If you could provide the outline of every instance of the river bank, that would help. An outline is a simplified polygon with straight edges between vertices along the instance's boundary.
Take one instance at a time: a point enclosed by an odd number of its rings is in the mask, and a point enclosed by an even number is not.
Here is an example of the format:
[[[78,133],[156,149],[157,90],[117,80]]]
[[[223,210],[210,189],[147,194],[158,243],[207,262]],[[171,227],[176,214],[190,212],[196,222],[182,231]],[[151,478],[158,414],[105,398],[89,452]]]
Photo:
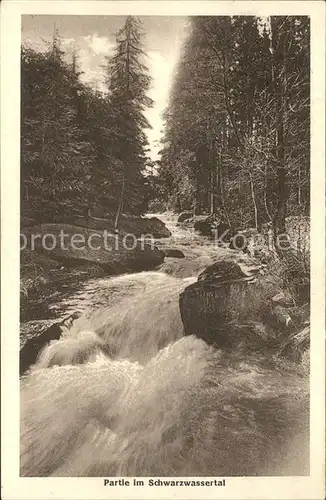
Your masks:
[[[57,322],[63,320],[59,336],[43,349],[28,375],[22,378],[22,401],[21,474],[25,476],[49,476],[210,475],[216,476],[247,475],[307,475],[309,458],[305,452],[299,456],[293,452],[300,440],[302,450],[308,450],[309,428],[309,356],[302,356],[302,345],[309,354],[309,330],[303,339],[298,334],[299,321],[293,330],[271,326],[276,342],[271,346],[264,336],[267,332],[257,332],[258,318],[244,327],[244,318],[235,317],[224,326],[232,339],[231,345],[220,345],[218,337],[207,343],[202,340],[200,332],[186,332],[179,302],[181,296],[196,285],[200,295],[214,276],[209,270],[222,262],[239,264],[248,272],[257,262],[245,254],[226,248],[217,247],[214,241],[196,234],[193,229],[176,226],[176,216],[166,214],[160,216],[172,233],[171,238],[155,242],[160,249],[173,248],[183,252],[185,258],[167,257],[155,270],[109,277],[99,277],[85,281],[75,290],[59,293],[43,304],[42,320],[22,324],[22,336],[29,336],[28,324],[40,331],[40,322],[49,321],[48,310]],[[272,299],[277,290],[266,272],[258,278],[267,283]],[[290,347],[294,336],[299,353],[298,358]],[[189,309],[195,314],[201,310],[198,303]]]
[[[114,234],[114,218],[97,218],[71,217],[71,223],[40,223],[35,225],[36,219],[29,217],[23,217],[21,221],[21,242],[24,246],[21,252],[21,317],[23,321],[27,318],[34,319],[34,312],[28,312],[38,300],[42,303],[42,294],[51,294],[56,288],[62,291],[66,288],[76,288],[81,281],[97,277],[151,269],[162,263],[165,256],[154,247],[135,241],[143,235],[148,235],[151,239],[171,237],[171,232],[166,228],[165,224],[155,217],[145,218],[126,216],[122,216],[119,237]],[[92,245],[96,239],[96,248]]]
[[[74,248],[71,261],[67,257],[62,261],[63,252],[59,248],[59,261],[56,252],[42,252],[26,250],[22,251],[22,272],[21,281],[22,285],[21,306],[21,346],[24,347],[26,341],[45,333],[48,327],[67,318],[80,309],[80,305],[101,286],[109,276],[133,272],[137,272],[137,268],[128,267],[133,258],[129,251],[123,250],[127,257],[126,265],[121,266],[121,254],[104,253],[104,258],[112,263],[112,258],[119,259],[115,266],[107,267],[103,266],[98,252],[87,251],[86,260],[78,259]],[[188,224],[179,224],[177,216],[170,214],[161,214],[160,226],[169,227],[165,230],[171,234],[170,238],[152,240],[155,244],[154,249],[146,248],[147,252],[142,257],[142,266],[148,269],[154,268],[161,273],[181,279],[190,278],[195,281],[202,272],[217,262],[234,262],[246,269],[259,269],[259,261],[242,252],[231,250],[226,245],[222,247],[213,240],[200,235]],[[303,307],[296,305],[287,291],[284,297],[281,276],[273,269],[263,266],[259,280],[260,289],[251,296],[247,305],[240,304],[237,292],[233,300],[244,312],[244,317],[249,317],[247,311],[258,311],[251,319],[258,320],[269,302],[273,299],[274,315],[270,314],[268,322],[272,318],[274,328],[279,327],[278,323],[287,322],[289,313],[294,320],[296,333],[306,327],[309,319],[309,309],[304,303]],[[56,231],[64,227],[74,234],[80,227],[47,224],[43,228],[43,232]],[[190,323],[196,323],[196,311],[199,306],[199,302],[192,305]],[[203,317],[199,322],[199,327],[210,315],[209,310],[203,309]],[[150,215],[148,220],[159,220],[154,215]],[[213,315],[215,322],[220,323],[220,319]],[[37,231],[41,230],[43,226],[36,226]],[[25,232],[33,232],[33,227]],[[212,311],[217,314],[215,305]],[[239,310],[236,317],[239,323]],[[98,307],[95,302],[91,307]],[[167,257],[171,251],[173,256]],[[281,297],[275,301],[273,297]],[[152,260],[148,259],[149,252]],[[28,289],[25,293],[26,282]],[[71,306],[65,307],[70,302]],[[201,293],[199,286],[199,298]],[[180,300],[176,297],[176,303]],[[155,256],[153,261],[153,251]]]

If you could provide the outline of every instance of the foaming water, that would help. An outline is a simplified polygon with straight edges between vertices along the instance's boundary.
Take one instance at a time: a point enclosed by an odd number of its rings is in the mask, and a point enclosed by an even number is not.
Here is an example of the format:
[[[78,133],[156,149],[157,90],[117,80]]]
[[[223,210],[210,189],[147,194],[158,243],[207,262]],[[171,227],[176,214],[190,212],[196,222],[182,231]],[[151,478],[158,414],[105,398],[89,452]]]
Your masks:
[[[307,382],[293,370],[280,371],[275,363],[266,364],[257,358],[233,358],[220,351],[214,351],[202,341],[193,337],[186,337],[170,344],[144,365],[124,359],[112,360],[101,354],[87,364],[36,370],[22,383],[21,460],[21,475],[54,476],[213,475],[306,474],[305,456],[296,457],[291,450],[292,441],[299,433],[302,451],[307,443]]]
[[[99,352],[103,352],[112,358],[125,358],[143,363],[149,360],[158,353],[160,349],[182,337],[183,329],[179,308],[179,294],[186,286],[195,281],[195,278],[179,279],[160,273],[147,272],[133,275],[126,275],[108,280],[105,286],[104,296],[110,294],[109,305],[93,309],[89,308],[81,317],[76,320],[71,328],[64,332],[61,339],[52,343],[49,347],[42,352],[38,361],[37,368],[44,368],[55,365],[72,364],[86,362]]]
[[[192,336],[184,337],[178,302],[180,292],[197,278],[198,259],[214,258],[212,246],[192,243],[184,260],[170,273],[164,268],[157,272],[145,272],[88,282],[80,293],[70,298],[65,309],[79,310],[82,314],[63,334],[60,340],[52,342],[41,354],[36,364],[21,382],[21,475],[26,476],[174,476],[289,475],[308,475],[309,383],[306,371],[299,366],[281,363],[267,352],[265,356],[240,352],[229,353],[209,347],[203,341]]]

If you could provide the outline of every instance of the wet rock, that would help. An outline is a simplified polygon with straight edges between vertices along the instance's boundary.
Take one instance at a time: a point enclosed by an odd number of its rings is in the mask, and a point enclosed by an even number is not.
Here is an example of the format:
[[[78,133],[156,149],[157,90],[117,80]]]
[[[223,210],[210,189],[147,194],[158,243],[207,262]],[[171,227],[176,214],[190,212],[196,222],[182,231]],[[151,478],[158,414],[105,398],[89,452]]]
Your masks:
[[[247,254],[248,248],[248,241],[245,235],[240,233],[238,233],[231,237],[229,245],[229,248],[235,250],[242,251]]]
[[[233,233],[232,232],[231,227],[226,223],[213,224],[215,223],[212,224],[212,230],[214,235],[218,240],[219,238],[223,240],[223,242],[228,242]]]
[[[161,220],[156,217],[152,217],[150,218],[141,218],[142,221],[144,221],[144,225],[142,234],[149,234],[153,236],[153,238],[169,238],[172,234],[171,232],[165,225]]]
[[[180,311],[186,335],[193,334],[204,340],[209,344],[221,347],[238,345],[243,342],[251,349],[259,349],[265,343],[274,342],[274,333],[270,325],[262,323],[266,312],[266,299],[264,295],[263,285],[258,278],[262,267],[258,265],[245,266],[231,260],[221,260],[207,267],[198,277],[198,281],[186,288],[179,298]],[[245,332],[245,337],[241,338],[241,332]]]
[[[196,222],[195,220],[194,227],[195,231],[197,231],[203,236],[209,236],[209,237],[213,236],[212,227],[211,223],[210,223],[205,220],[197,220]]]
[[[294,304],[293,297],[292,299],[291,295],[285,292],[281,292],[272,297],[272,301],[275,306],[288,307],[292,307]]]
[[[309,353],[310,343],[310,325],[308,325],[300,331],[291,335],[283,344],[280,349],[279,354],[284,357],[294,362],[301,362],[308,351]]]
[[[185,211],[180,214],[177,220],[178,223],[181,223],[193,218],[193,212],[187,211]]]
[[[165,257],[181,258],[185,258],[185,256],[183,252],[181,250],[177,249],[173,249],[165,248],[167,249],[163,249],[163,251],[165,255]]]
[[[86,263],[94,263],[100,265],[108,274],[115,274],[124,272],[150,270],[163,263],[164,259],[164,253],[156,248],[152,243],[148,243],[136,241],[134,236],[123,238],[111,235],[105,232],[67,224],[42,224],[24,229],[23,233],[27,241],[27,248],[30,248],[33,235],[35,250],[67,266],[79,266]]]
[[[236,319],[239,311],[234,310],[234,296],[241,298],[246,293],[246,289],[249,285],[248,282],[239,280],[238,282],[219,284],[198,282],[187,287],[180,295],[179,301],[180,311],[186,335],[195,335],[208,343],[217,346],[222,346],[228,343],[228,325]]]
[[[69,328],[73,322],[78,317],[78,313],[75,314],[71,315],[60,322],[54,323],[50,326],[46,324],[38,331],[34,332],[36,335],[30,334],[20,350],[20,376],[27,372],[30,367],[35,364],[39,354],[52,340],[59,340],[64,329]]]
[[[198,282],[203,282],[207,283],[211,282],[217,285],[220,283],[229,282],[232,280],[252,280],[259,271],[261,266],[256,266],[248,267],[242,266],[235,262],[231,260],[222,260],[224,261],[219,261],[207,267],[198,277]]]
[[[231,237],[235,234],[235,231],[230,227],[228,223],[219,220],[213,215],[203,219],[197,220],[194,225],[194,229],[204,236],[214,237],[216,239],[221,239],[221,243],[225,243],[229,242]]]
[[[287,309],[281,306],[278,305],[272,308],[270,318],[271,318],[271,322],[274,323],[275,328],[277,328],[281,330],[288,330],[292,328],[293,326],[293,321]]]
[[[123,214],[120,219],[120,231],[121,235],[131,234],[138,238],[139,238],[145,235],[149,235],[153,238],[169,238],[172,234],[162,221],[156,217],[152,217],[150,218],[127,215]],[[114,233],[114,229],[115,215],[114,214],[104,217],[106,218],[94,217],[72,217],[68,219],[68,223],[90,229],[93,229],[101,231],[107,230],[109,232]]]
[[[235,262],[227,260],[214,263],[206,268],[198,277],[198,281],[192,285],[188,286],[180,296],[179,303],[181,316],[186,334],[193,334],[206,341],[207,343],[217,345],[223,345],[228,342],[227,327],[231,322],[237,321],[247,307],[245,296],[249,287],[254,286],[255,277],[256,271],[254,272],[247,270]]]

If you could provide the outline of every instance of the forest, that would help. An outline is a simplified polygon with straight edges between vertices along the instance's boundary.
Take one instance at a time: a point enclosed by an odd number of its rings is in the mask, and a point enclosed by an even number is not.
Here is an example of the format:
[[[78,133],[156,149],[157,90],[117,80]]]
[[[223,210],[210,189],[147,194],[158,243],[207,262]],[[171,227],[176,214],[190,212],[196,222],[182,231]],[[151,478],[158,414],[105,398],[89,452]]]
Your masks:
[[[150,82],[146,67],[142,61],[145,55],[141,47],[141,30],[139,21],[130,16],[117,34],[117,47],[114,55],[107,58],[107,92],[103,93],[82,83],[78,66],[78,54],[74,52],[70,64],[63,50],[58,31],[54,31],[52,43],[47,52],[38,52],[26,46],[22,46],[21,67],[22,108],[21,113],[21,192],[22,212],[34,215],[43,214],[49,221],[64,217],[70,211],[89,213],[99,208],[102,214],[116,212],[118,220],[121,211],[138,215],[145,212],[150,190],[145,171],[151,166],[147,149],[148,143],[145,130],[150,126],[144,115],[144,109],[152,105],[151,99],[146,95]]]
[[[277,224],[283,226],[286,215],[301,215],[309,213],[310,68],[309,61],[309,19],[301,17],[279,17],[264,19],[249,17],[209,17],[193,18],[189,35],[175,76],[169,106],[165,114],[165,129],[159,173],[161,194],[174,210],[191,209],[198,213],[204,211],[210,213],[221,212],[224,219],[231,225],[260,228],[262,223],[277,220]]]
[[[23,45],[21,56],[22,99],[21,120],[21,188],[22,208],[25,212],[46,214],[49,221],[72,211],[88,213],[115,213],[117,225],[121,213],[141,215],[148,211],[191,210],[196,214],[216,214],[233,227],[259,227],[266,222],[273,222],[279,233],[284,230],[286,216],[309,215],[310,169],[310,26],[308,17],[278,16],[263,18],[244,16],[192,17],[189,21],[188,33],[174,74],[168,106],[164,114],[164,127],[159,161],[153,162],[150,158],[146,131],[150,126],[143,112],[154,104],[147,95],[151,82],[142,45],[143,31],[140,20],[130,16],[117,34],[115,54],[107,57],[106,80],[107,92],[103,93],[81,82],[76,50],[69,62],[61,46],[59,33],[54,31],[52,43],[47,52],[38,52]]]
[[[105,54],[105,88],[84,84],[82,52],[64,50],[65,43],[55,28],[46,51],[38,51],[24,43],[21,54],[21,144],[20,361],[21,389],[20,420],[20,476],[25,477],[245,477],[279,479],[295,476],[309,479],[310,465],[310,363],[310,18],[295,16],[197,16],[178,21],[181,47],[171,49],[175,56],[167,103],[164,111],[158,157],[151,133],[150,108],[160,109],[151,98],[156,73],[148,57],[157,41],[162,45],[175,26],[168,16],[164,30],[155,16],[149,21],[127,16],[116,34],[116,45]],[[70,35],[86,31],[83,16],[75,16]],[[93,16],[93,33],[107,17]],[[220,234],[229,234],[221,243]]]

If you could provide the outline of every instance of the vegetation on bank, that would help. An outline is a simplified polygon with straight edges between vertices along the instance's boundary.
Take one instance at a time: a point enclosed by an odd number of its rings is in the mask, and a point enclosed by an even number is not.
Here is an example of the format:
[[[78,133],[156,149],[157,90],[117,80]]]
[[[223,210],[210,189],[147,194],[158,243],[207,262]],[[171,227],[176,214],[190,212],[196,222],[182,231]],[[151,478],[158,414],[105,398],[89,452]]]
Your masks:
[[[165,113],[165,124],[162,154],[158,172],[158,195],[152,206],[157,208],[162,204],[175,211],[192,210],[196,213],[214,214],[233,227],[260,229],[263,223],[271,221],[277,233],[284,232],[286,216],[309,215],[310,139],[310,28],[308,16],[272,16],[268,18],[258,18],[247,16],[192,17],[188,33],[175,74],[168,107]]]
[[[57,222],[74,213],[88,215],[97,209],[102,215],[107,213],[114,214],[117,227],[122,212],[137,215],[145,214],[152,187],[147,172],[151,165],[148,155],[148,143],[145,131],[150,126],[144,114],[145,109],[153,104],[147,94],[150,84],[146,66],[146,56],[142,49],[142,31],[139,20],[129,15],[116,36],[116,49],[114,54],[107,57],[107,86],[105,94],[81,83],[77,52],[68,62],[57,32],[53,36],[52,44],[46,52],[38,52],[26,46],[21,48],[21,210],[23,215],[36,218],[38,222]]]
[[[148,144],[145,131],[150,126],[143,113],[153,104],[147,95],[151,81],[146,68],[146,56],[142,48],[141,22],[129,15],[117,36],[115,55],[108,55],[106,91],[94,90],[81,82],[77,52],[69,62],[56,31],[48,51],[40,53],[24,45],[21,56],[22,87],[21,166],[21,195],[22,227],[37,227],[43,223],[68,224],[83,233],[107,230],[112,233],[151,234],[156,238],[169,237],[170,233],[159,220],[140,218],[146,211],[189,211],[188,215],[210,215],[212,223],[221,222],[233,229],[254,229],[249,238],[249,254],[267,266],[263,282],[290,296],[293,304],[291,313],[301,328],[309,318],[310,260],[309,244],[310,148],[310,29],[309,18],[298,16],[274,16],[267,18],[244,16],[195,17],[189,20],[189,29],[175,73],[165,119],[161,158],[154,166],[148,155]],[[126,263],[124,253],[109,256],[102,252],[100,257],[87,251],[77,258],[75,253],[63,254],[57,249],[51,253],[23,251],[21,260],[22,300],[50,283],[68,281],[77,275],[79,279],[110,273],[150,268],[162,261],[153,253],[135,257],[137,265]],[[271,234],[274,244],[276,236],[284,232],[290,236],[291,247],[282,253],[266,245],[258,247],[253,236]],[[266,294],[257,288],[249,301],[252,309],[263,307]]]
[[[153,269],[164,262],[164,253],[156,248],[152,242],[138,241],[136,236],[128,232],[125,237],[118,236],[102,229],[89,228],[70,224],[49,223],[25,228],[20,235],[25,244],[25,248],[21,250],[21,292],[22,300],[28,298],[29,294],[43,288],[52,283],[70,282],[70,280],[81,280],[92,277],[104,275],[111,275]],[[143,224],[145,220],[151,222],[151,219],[141,219]]]

